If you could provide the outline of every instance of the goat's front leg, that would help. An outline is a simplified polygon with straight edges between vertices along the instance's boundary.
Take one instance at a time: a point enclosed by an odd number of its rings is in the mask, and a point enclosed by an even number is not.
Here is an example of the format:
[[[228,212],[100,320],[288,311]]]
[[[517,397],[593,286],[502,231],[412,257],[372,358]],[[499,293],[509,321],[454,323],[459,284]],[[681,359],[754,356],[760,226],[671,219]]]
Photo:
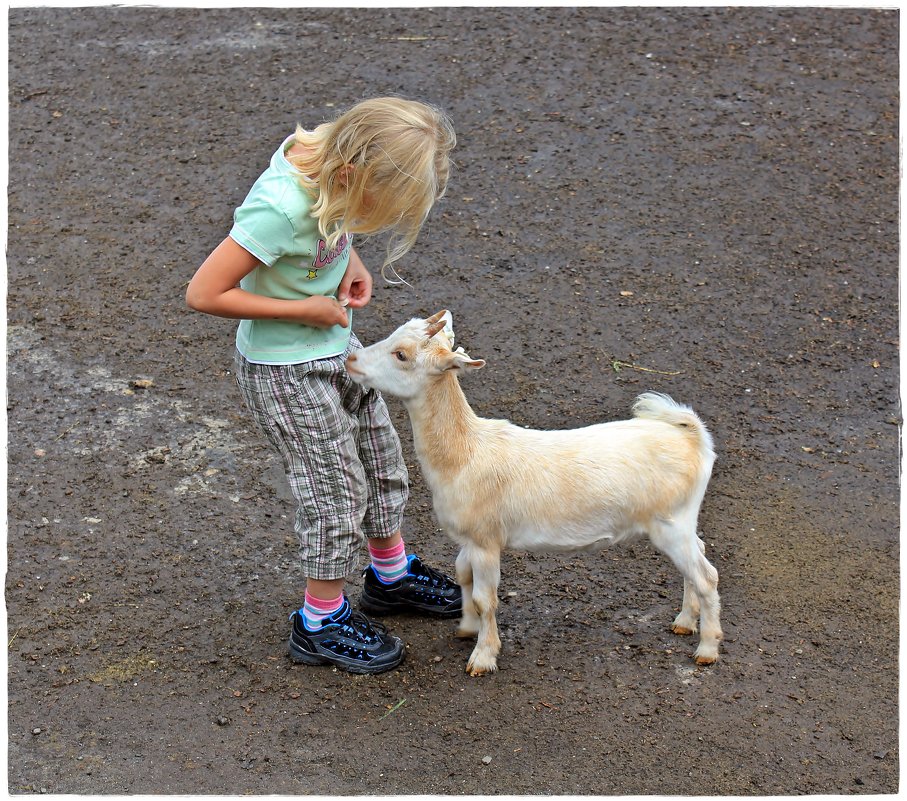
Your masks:
[[[474,547],[469,549],[469,559],[472,569],[473,582],[472,591],[472,603],[479,618],[479,627],[477,643],[469,659],[466,670],[472,676],[483,675],[497,671],[496,659],[501,647],[496,622],[496,613],[498,602],[497,592],[500,578],[500,551],[480,549]]]
[[[462,617],[455,636],[462,638],[474,638],[480,630],[480,619],[472,599],[473,573],[467,547],[462,547],[456,559],[456,577],[462,593]]]

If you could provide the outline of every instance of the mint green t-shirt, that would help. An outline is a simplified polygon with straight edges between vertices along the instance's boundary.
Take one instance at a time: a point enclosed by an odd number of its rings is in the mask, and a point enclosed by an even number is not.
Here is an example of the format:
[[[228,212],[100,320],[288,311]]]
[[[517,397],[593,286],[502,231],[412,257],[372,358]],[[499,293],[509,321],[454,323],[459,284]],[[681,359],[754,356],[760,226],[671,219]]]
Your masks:
[[[257,180],[240,207],[234,211],[234,224],[228,236],[262,262],[240,282],[241,288],[252,293],[280,299],[303,299],[314,295],[335,296],[348,265],[352,238],[343,235],[330,252],[310,212],[314,200],[299,184],[300,173],[286,158],[285,151],[295,140],[290,136],[272,157],[269,167]],[[270,364],[294,364],[338,355],[344,352],[350,339],[351,327],[318,328],[294,322],[269,320],[240,320],[236,338],[237,349],[250,362]],[[352,310],[346,311],[351,324]]]

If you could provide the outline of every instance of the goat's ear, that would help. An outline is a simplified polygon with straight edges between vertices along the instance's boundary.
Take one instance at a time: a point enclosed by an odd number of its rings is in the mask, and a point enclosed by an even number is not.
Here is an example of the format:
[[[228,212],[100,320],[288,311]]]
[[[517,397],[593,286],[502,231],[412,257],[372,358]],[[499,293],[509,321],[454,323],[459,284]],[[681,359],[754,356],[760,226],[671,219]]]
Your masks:
[[[447,337],[450,347],[453,349],[455,342],[455,335],[453,325],[453,318],[450,311],[445,310],[442,319],[444,323],[444,326],[443,330]]]
[[[461,350],[457,350],[446,355],[441,364],[442,371],[446,371],[454,369],[468,371],[481,369],[487,363],[483,360],[474,360],[466,353]]]

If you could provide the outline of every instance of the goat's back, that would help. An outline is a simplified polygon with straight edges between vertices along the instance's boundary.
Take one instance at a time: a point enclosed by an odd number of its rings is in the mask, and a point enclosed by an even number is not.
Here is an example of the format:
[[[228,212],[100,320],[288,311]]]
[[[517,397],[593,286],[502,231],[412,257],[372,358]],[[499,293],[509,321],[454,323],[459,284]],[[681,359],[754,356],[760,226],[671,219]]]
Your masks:
[[[634,527],[637,521],[656,515],[668,515],[706,487],[713,459],[711,450],[704,451],[697,429],[687,428],[659,419],[641,417],[567,430],[529,430],[501,421],[483,420],[467,467],[432,488],[438,501],[457,516],[475,516],[468,525],[480,527],[482,519],[494,518],[514,524],[518,519],[561,526],[567,523],[610,519],[615,527]]]

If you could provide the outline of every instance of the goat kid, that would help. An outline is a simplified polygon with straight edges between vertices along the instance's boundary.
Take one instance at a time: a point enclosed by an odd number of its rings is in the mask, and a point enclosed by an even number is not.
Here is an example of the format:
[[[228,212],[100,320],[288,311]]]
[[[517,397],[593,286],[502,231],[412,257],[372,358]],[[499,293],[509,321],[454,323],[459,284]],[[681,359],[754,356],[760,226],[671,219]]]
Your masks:
[[[458,374],[483,367],[484,360],[474,360],[460,348],[453,350],[452,318],[446,310],[428,318],[409,321],[384,340],[351,355],[346,364],[348,374],[359,383],[403,400],[411,419],[415,447],[440,525],[460,546],[455,572],[463,593],[463,613],[457,636],[478,637],[466,669],[473,676],[495,672],[501,645],[496,624],[501,551],[505,548],[528,551],[592,551],[645,534],[680,570],[684,580],[682,608],[671,628],[677,634],[701,633],[694,659],[700,666],[716,662],[721,634],[717,571],[704,556],[705,545],[697,534],[698,515],[715,458],[711,435],[694,411],[659,393],[645,393],[636,400],[632,419],[571,430],[539,431],[522,428],[503,420],[480,419],[471,409],[459,385]]]

